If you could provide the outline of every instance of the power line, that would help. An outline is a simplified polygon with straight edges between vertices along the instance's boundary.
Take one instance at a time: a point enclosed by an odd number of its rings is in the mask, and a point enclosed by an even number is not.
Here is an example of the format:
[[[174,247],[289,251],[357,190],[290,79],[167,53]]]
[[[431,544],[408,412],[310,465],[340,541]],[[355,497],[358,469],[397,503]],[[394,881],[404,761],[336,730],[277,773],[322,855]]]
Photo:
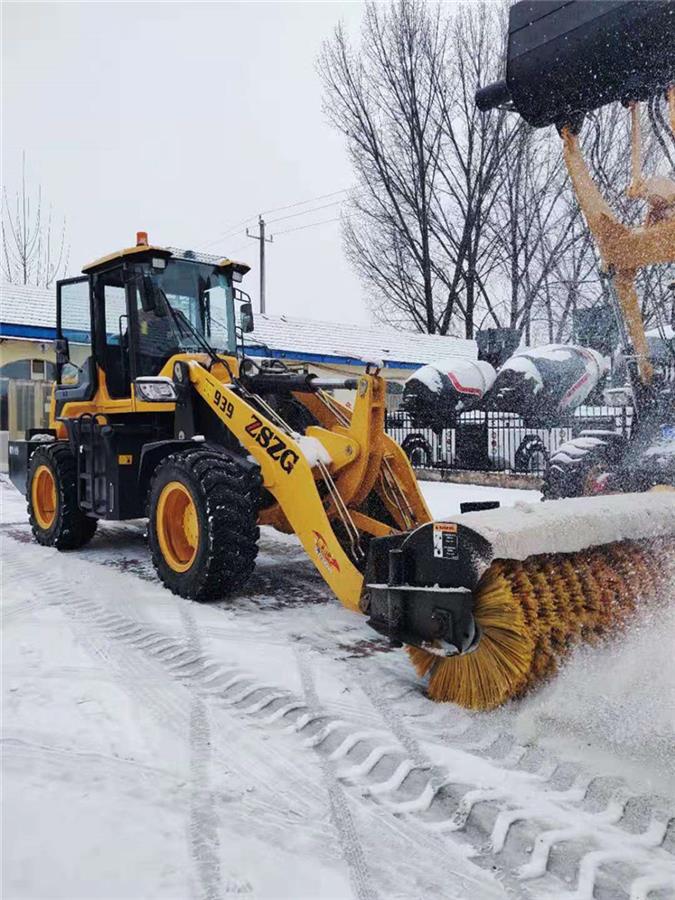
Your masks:
[[[302,216],[334,206],[342,204],[344,200],[339,200],[316,207],[310,209],[286,215],[282,217],[278,217],[273,220],[268,220],[266,224],[270,224],[291,218]]]
[[[228,237],[236,235],[236,232],[245,225],[256,220],[256,215],[253,215],[242,220],[235,225],[227,229],[216,238],[208,242],[201,242],[199,246],[208,247],[220,242]]]
[[[229,258],[232,258],[232,254],[233,254],[246,247],[250,246],[247,241],[246,243],[238,245],[238,246],[233,249],[230,249],[228,255]]]
[[[243,220],[235,227],[223,233],[214,239],[206,242],[203,241],[197,242],[197,245],[203,248],[210,247],[223,241],[226,240],[230,237],[235,237],[247,222],[254,222],[256,217],[252,216],[247,219]]]
[[[241,220],[237,223],[230,226],[218,235],[215,239],[205,242],[197,242],[198,245],[205,248],[212,246],[227,238],[235,235],[238,230],[248,223],[255,221],[259,217],[255,214]],[[306,205],[310,203],[342,194],[346,193],[351,189],[347,188],[317,196],[301,201],[295,202],[284,206],[262,211],[259,215],[264,215]],[[273,221],[280,221],[282,217]],[[317,210],[325,207],[316,207]]]
[[[286,229],[282,231],[274,233],[273,237],[289,233],[296,231],[314,227],[321,225],[339,221],[341,217],[336,217],[328,220],[323,220],[305,225],[295,227],[290,229]]]
[[[309,203],[335,196],[339,194],[348,192],[351,189],[342,189],[337,191],[318,196],[302,201],[297,202],[284,206],[272,209],[265,210],[261,213],[264,215],[308,204]]]

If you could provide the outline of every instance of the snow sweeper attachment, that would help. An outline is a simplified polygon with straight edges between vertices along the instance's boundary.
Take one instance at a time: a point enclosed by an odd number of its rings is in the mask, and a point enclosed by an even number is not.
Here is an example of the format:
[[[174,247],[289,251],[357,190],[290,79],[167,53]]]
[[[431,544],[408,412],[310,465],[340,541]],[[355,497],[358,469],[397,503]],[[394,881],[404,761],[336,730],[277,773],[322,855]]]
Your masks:
[[[580,207],[593,236],[606,274],[627,359],[634,402],[633,424],[613,487],[626,493],[550,501],[521,508],[467,513],[448,522],[424,525],[406,536],[373,541],[372,565],[367,574],[370,621],[378,631],[407,644],[418,673],[429,676],[429,696],[477,709],[494,708],[552,674],[558,663],[580,639],[587,641],[631,627],[630,613],[648,600],[672,601],[675,583],[675,477],[667,461],[656,471],[650,461],[659,436],[670,434],[675,415],[671,394],[657,391],[635,281],[640,268],[675,262],[675,185],[668,179],[643,175],[638,101],[646,101],[662,147],[661,132],[675,132],[675,4],[658,0],[618,0],[603,2],[521,0],[510,7],[505,80],[478,90],[475,103],[483,112],[499,107],[515,111],[533,127],[556,126],[562,136],[564,160]],[[586,114],[617,100],[629,107],[631,120],[631,181],[626,194],[646,201],[647,217],[637,228],[620,222],[595,182],[583,156],[579,134]],[[544,400],[544,376],[531,354],[516,355],[493,387],[492,402]],[[584,390],[598,361],[587,359],[571,388]],[[547,407],[566,403],[566,394],[546,398]],[[665,97],[669,126],[660,108]],[[564,360],[572,361],[571,347]]]
[[[406,644],[419,675],[429,676],[428,693],[431,699],[454,702],[471,709],[492,709],[524,693],[527,689],[551,676],[567,653],[580,641],[592,641],[630,626],[630,615],[641,602],[670,598],[675,584],[675,494],[653,492],[566,500],[461,514],[450,521],[425,524],[411,532],[378,538],[371,543],[363,608],[370,615],[369,625],[398,644]]]

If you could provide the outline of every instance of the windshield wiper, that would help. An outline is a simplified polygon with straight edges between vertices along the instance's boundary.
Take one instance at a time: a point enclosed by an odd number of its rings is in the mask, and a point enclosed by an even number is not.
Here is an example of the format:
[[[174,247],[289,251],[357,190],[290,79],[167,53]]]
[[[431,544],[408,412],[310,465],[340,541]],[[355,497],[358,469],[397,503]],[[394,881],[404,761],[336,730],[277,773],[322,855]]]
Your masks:
[[[167,307],[173,321],[179,332],[184,334],[184,325],[188,330],[188,334],[195,338],[197,342],[210,358],[212,363],[218,363],[221,361],[218,356],[216,351],[211,346],[206,339],[181,312],[179,319],[178,311],[174,310],[164,290],[158,285],[158,289]]]

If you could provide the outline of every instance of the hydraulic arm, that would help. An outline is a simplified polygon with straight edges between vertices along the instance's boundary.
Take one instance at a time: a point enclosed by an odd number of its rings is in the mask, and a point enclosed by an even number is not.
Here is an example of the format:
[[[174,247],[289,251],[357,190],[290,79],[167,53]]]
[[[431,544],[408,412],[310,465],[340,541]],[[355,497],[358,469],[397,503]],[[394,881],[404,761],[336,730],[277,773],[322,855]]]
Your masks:
[[[194,388],[260,466],[264,487],[274,498],[275,504],[264,510],[260,520],[295,533],[323,578],[346,607],[357,611],[363,591],[363,570],[367,548],[364,538],[417,527],[431,518],[405,453],[384,432],[384,380],[375,374],[362,375],[357,381],[354,408],[352,412],[321,391],[309,395],[308,405],[322,424],[308,427],[305,435],[296,434],[260,397],[220,380],[196,362],[189,363],[189,378]],[[360,509],[373,492],[380,499],[386,522]]]

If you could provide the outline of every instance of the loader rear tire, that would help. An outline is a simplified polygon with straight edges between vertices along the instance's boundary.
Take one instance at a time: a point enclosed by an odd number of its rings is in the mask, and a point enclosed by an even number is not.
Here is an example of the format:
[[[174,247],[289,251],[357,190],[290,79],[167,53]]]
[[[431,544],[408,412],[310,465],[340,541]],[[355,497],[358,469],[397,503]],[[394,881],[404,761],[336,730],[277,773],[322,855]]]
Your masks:
[[[577,437],[566,442],[551,456],[547,469],[543,493],[546,499],[586,496],[593,492],[593,485],[598,476],[611,471],[624,447],[625,440],[621,434],[594,433],[590,432],[583,432]]]
[[[66,441],[39,446],[31,455],[28,471],[27,482],[28,513],[32,531],[37,542],[45,546],[52,546],[61,551],[77,549],[90,541],[96,531],[97,520],[84,514],[79,508],[77,497],[77,469],[75,456]]]
[[[245,461],[207,449],[192,449],[167,456],[155,470],[149,490],[149,542],[154,566],[162,582],[173,592],[183,597],[201,602],[219,600],[241,588],[253,571],[258,550],[259,529],[257,523],[261,494],[261,478],[258,468]]]

